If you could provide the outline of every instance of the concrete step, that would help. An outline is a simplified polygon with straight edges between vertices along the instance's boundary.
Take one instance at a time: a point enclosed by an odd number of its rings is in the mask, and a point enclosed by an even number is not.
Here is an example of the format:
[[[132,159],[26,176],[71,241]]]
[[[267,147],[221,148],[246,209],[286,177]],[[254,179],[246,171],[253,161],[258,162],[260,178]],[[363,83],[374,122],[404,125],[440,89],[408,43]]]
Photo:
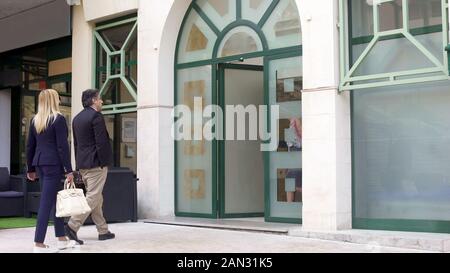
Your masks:
[[[169,217],[165,218],[146,219],[142,222],[157,224],[174,225],[195,227],[206,228],[212,228],[228,230],[232,230],[270,233],[288,235],[289,229],[300,225],[288,224],[274,223],[270,223],[264,222],[264,218],[258,218],[250,219],[252,218],[236,219],[212,219],[181,217]]]
[[[356,230],[358,229],[331,232],[311,231],[303,230],[303,227],[294,227],[289,230],[288,235],[292,236],[316,239],[336,241],[371,245],[372,250],[375,252],[378,247],[390,247],[414,249],[426,251],[446,252],[450,252],[450,234],[429,233],[409,232],[384,231],[372,230]]]

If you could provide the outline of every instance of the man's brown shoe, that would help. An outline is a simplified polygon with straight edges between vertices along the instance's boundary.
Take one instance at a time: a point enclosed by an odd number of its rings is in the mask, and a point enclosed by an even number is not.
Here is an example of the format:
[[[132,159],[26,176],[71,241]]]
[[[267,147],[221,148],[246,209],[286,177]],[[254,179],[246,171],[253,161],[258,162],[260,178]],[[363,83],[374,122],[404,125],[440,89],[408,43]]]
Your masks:
[[[83,241],[78,239],[77,234],[74,230],[73,230],[67,225],[65,225],[65,231],[67,238],[68,236],[70,240],[72,240],[76,241],[79,245],[83,245],[84,243]]]
[[[103,240],[114,239],[115,238],[115,234],[110,232],[109,230],[108,233],[104,234],[99,234],[98,238],[99,240]]]

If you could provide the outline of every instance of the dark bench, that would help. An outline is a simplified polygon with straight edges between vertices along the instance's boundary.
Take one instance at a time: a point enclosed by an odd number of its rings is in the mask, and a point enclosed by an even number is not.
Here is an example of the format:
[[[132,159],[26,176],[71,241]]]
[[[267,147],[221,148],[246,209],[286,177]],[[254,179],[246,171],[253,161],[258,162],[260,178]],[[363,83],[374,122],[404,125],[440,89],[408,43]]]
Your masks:
[[[0,217],[24,216],[26,212],[25,208],[27,191],[26,178],[22,176],[15,176],[9,174],[8,168],[4,167],[0,167]]]

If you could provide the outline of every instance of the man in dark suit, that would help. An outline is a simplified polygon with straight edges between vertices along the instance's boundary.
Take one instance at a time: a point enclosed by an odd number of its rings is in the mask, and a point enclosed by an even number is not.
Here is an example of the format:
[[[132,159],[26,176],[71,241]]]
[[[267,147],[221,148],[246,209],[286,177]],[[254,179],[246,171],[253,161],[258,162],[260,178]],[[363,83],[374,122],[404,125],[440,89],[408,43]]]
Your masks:
[[[82,97],[82,101],[84,109],[73,119],[73,130],[75,154],[76,166],[83,178],[86,188],[86,198],[88,203],[91,208],[91,217],[97,228],[99,234],[98,239],[102,240],[112,239],[116,236],[108,230],[108,227],[102,211],[103,199],[102,191],[107,177],[108,167],[112,162],[112,149],[110,144],[109,137],[101,110],[103,103],[99,95],[99,91],[94,89],[90,89],[83,92]],[[77,238],[78,229],[83,225],[89,214],[84,214],[71,217],[66,228],[67,236],[81,244],[84,242]]]

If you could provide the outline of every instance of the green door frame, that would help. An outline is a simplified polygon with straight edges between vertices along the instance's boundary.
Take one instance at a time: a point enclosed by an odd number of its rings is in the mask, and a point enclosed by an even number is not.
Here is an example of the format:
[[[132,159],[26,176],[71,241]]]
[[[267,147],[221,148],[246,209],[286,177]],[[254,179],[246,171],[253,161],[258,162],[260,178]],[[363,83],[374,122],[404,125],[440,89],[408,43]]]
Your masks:
[[[218,175],[217,179],[218,183],[218,198],[219,218],[232,218],[255,217],[264,217],[264,212],[236,213],[226,213],[225,210],[225,146],[225,140],[218,140],[218,159],[217,157],[218,164]],[[252,65],[239,64],[223,63],[219,63],[218,66],[218,76],[219,74],[218,83],[218,105],[222,108],[220,109],[225,109],[226,104],[225,99],[225,70],[228,69],[254,71],[259,71],[264,72],[264,66]],[[225,121],[226,118],[224,114],[223,119],[223,125],[227,123]],[[223,129],[224,136],[226,132],[225,126]]]
[[[178,87],[178,71],[185,69],[206,66],[211,66],[212,96],[212,105],[218,105],[219,100],[218,96],[219,64],[230,62],[240,61],[247,59],[260,57],[264,57],[264,66],[266,68],[269,60],[285,58],[296,56],[302,56],[302,45],[298,45],[271,49],[262,30],[265,24],[281,0],[273,0],[269,7],[257,23],[243,19],[241,7],[242,1],[236,0],[236,20],[220,31],[206,14],[201,9],[196,2],[196,0],[192,0],[190,5],[185,14],[178,34],[175,52],[174,69],[174,105],[177,105],[178,99],[177,93]],[[214,45],[212,57],[208,59],[183,63],[178,63],[182,34],[188,18],[192,10],[195,10],[202,19],[211,29],[216,34],[217,38]],[[174,168],[175,172],[174,177],[174,199],[175,215],[182,217],[197,217],[217,219],[220,205],[218,184],[219,176],[218,169],[219,164],[218,160],[219,144],[218,140],[212,140],[212,182],[211,213],[203,213],[183,212],[178,209],[178,199],[179,187],[177,182],[180,176],[177,170],[178,166],[178,154],[177,141],[174,141]],[[263,51],[245,53],[232,56],[218,57],[218,49],[220,44],[228,32],[239,26],[245,26],[254,30],[260,38],[263,46]],[[268,222],[301,223],[301,219],[282,218],[270,217],[267,208],[270,208],[266,201],[269,195],[268,191],[269,179],[267,170],[268,166],[268,152],[264,152],[265,206],[264,218]],[[268,70],[264,68],[264,97],[265,105],[269,106],[268,92],[269,88],[268,79]]]

